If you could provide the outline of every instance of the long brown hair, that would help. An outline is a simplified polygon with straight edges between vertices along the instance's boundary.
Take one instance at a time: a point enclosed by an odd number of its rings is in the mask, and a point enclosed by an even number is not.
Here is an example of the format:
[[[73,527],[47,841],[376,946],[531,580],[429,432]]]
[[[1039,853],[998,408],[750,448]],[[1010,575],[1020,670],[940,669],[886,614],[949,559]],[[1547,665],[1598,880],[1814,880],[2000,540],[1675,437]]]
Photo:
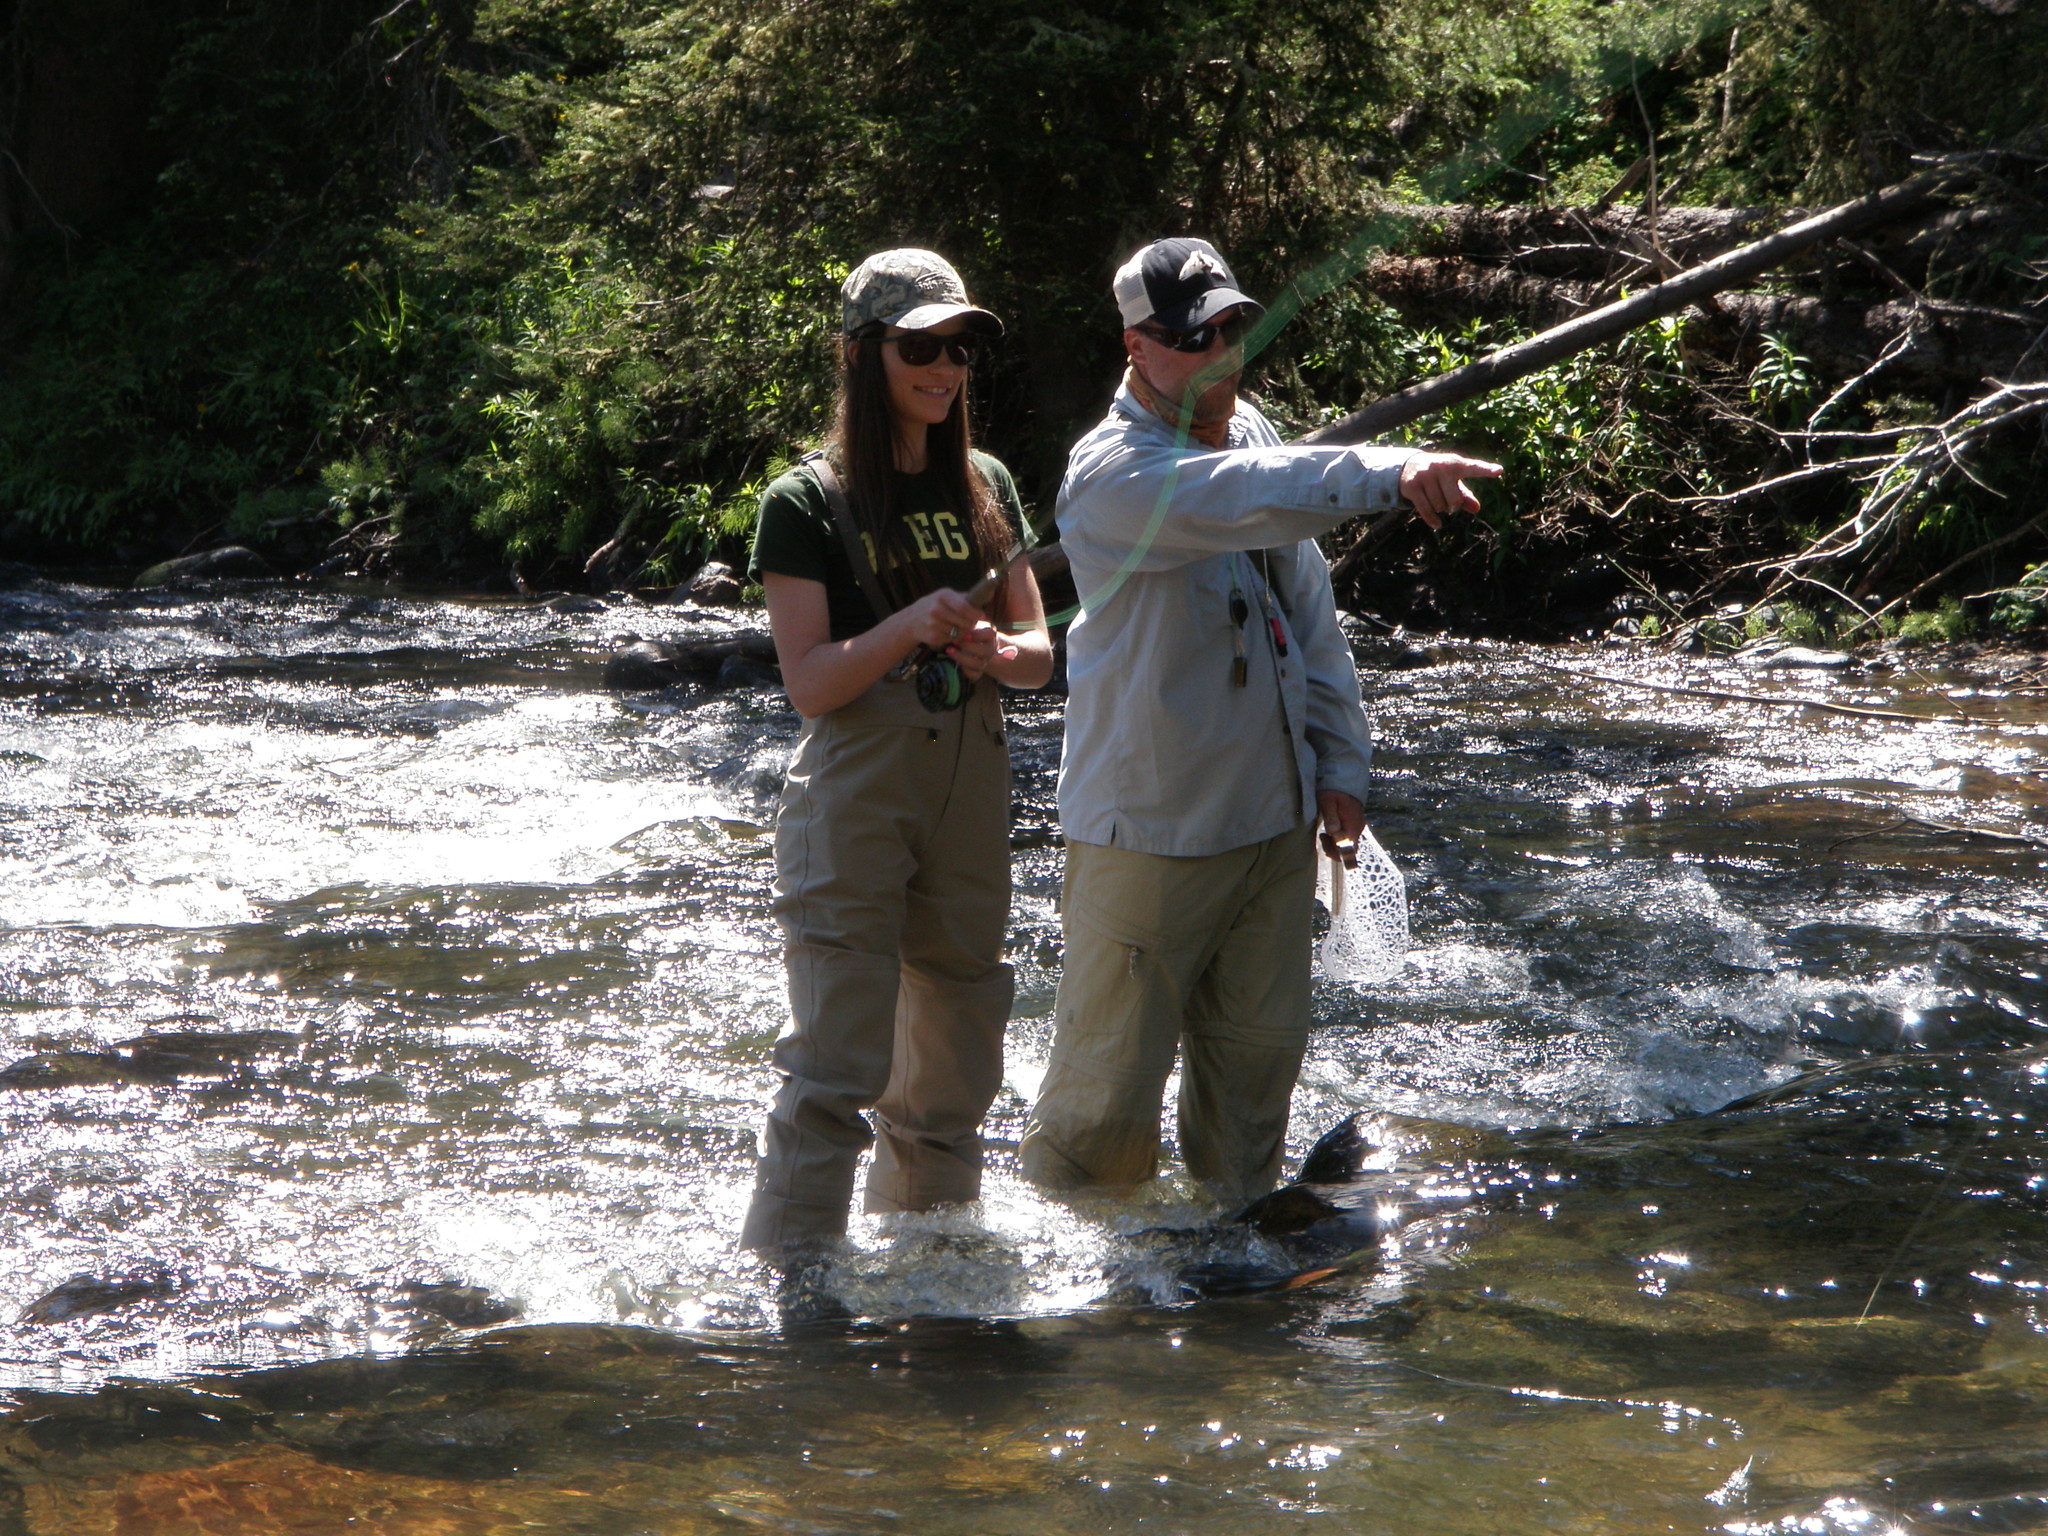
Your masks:
[[[877,553],[882,589],[900,605],[913,601],[932,587],[897,504],[895,465],[896,431],[880,344],[884,334],[878,325],[855,333],[843,347],[835,425],[828,441],[856,520]],[[943,477],[949,505],[965,514],[977,567],[984,570],[1001,564],[1014,537],[989,483],[970,458],[971,434],[965,379],[945,419],[927,430],[928,463]]]

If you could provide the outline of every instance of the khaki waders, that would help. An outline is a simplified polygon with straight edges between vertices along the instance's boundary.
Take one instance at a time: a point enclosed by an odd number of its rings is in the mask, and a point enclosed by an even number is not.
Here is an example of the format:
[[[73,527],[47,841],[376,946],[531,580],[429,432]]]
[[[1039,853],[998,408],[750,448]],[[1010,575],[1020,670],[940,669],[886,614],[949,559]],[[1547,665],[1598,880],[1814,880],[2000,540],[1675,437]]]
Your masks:
[[[979,1127],[1002,1082],[1002,1040],[1014,995],[1010,968],[999,960],[1010,908],[1009,767],[997,685],[984,680],[961,710],[924,711],[907,682],[884,680],[848,705],[806,723],[790,766],[777,817],[774,913],[784,932],[792,1016],[771,1053],[782,1080],[767,1117],[755,1193],[743,1227],[742,1245],[771,1255],[798,1253],[844,1234],[859,1156],[875,1145],[864,1198],[868,1212],[920,1210],[978,1197],[983,1157]]]
[[[1305,1051],[1310,1020],[1315,828],[1308,822],[1271,839],[1214,856],[1176,857],[1068,841],[1063,911],[1065,953],[1055,1009],[1055,1037],[1046,1075],[1020,1147],[1020,1169],[1032,1182],[1055,1189],[1132,1185],[1157,1173],[1161,1098],[1178,1050],[1183,1070],[1176,1122],[1187,1172],[1217,1198],[1236,1203],[1269,1189],[1280,1169],[1291,1095]]]

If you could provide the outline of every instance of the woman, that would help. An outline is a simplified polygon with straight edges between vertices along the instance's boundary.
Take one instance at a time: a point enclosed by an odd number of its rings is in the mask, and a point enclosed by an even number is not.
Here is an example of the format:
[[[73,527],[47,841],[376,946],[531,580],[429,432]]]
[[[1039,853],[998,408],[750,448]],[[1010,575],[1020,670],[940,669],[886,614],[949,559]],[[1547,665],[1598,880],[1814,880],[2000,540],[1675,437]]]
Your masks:
[[[1009,968],[999,961],[1009,904],[1009,769],[996,683],[1042,687],[1053,666],[1039,596],[1027,566],[1014,566],[982,609],[965,594],[1009,553],[1023,518],[1008,470],[971,447],[964,387],[977,346],[1003,329],[994,315],[971,304],[955,269],[930,251],[894,250],[868,258],[844,283],[842,375],[836,423],[828,448],[774,482],[763,495],[750,571],[763,584],[786,689],[805,721],[777,815],[775,913],[784,931],[793,1019],[773,1048],[782,1083],[768,1115],[757,1182],[741,1241],[789,1269],[844,1235],[857,1158],[880,1134],[864,1197],[869,1212],[920,1210],[978,1197],[982,1159],[979,1125],[1001,1082],[1002,1037],[1013,996]],[[929,703],[899,665],[926,653],[950,659],[959,674],[927,679]]]

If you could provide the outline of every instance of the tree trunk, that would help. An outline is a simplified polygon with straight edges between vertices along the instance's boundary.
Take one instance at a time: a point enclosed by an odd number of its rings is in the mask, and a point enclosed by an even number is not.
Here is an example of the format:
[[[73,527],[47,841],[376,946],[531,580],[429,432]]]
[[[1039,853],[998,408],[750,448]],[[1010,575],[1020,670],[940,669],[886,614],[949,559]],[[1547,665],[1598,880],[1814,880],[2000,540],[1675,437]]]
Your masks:
[[[1524,276],[1640,286],[1657,279],[1651,252],[1659,249],[1680,268],[1711,260],[1817,211],[1798,208],[1665,207],[1653,222],[1638,210],[1519,205],[1491,209],[1452,205],[1399,205],[1383,210],[1409,227],[1399,254],[1383,258],[1361,276],[1377,292],[1382,269],[1396,271],[1420,258],[1446,257]],[[1965,208],[1932,208],[1867,235],[1864,241],[1895,271],[1914,283],[1924,280],[1931,257],[1954,246],[2021,249],[2026,236],[2037,233],[2038,215],[2008,208],[1981,206]],[[1826,247],[1818,247],[1783,264],[1780,270],[1807,273],[1821,268],[1861,272],[1860,264]]]
[[[1847,379],[1867,368],[1889,346],[1910,331],[1917,335],[1885,371],[1888,386],[1913,388],[1976,387],[1982,379],[2007,373],[2048,318],[2024,324],[1983,311],[1926,309],[1905,300],[1876,303],[1825,300],[1776,294],[1725,292],[1715,296],[1702,333],[1706,345],[1740,355],[1765,331],[1782,336],[1826,378]],[[1378,295],[1409,319],[1459,323],[1472,318],[1511,319],[1541,327],[1556,326],[1585,313],[1601,299],[1601,284],[1590,281],[1534,276],[1451,257],[1403,257],[1383,258],[1366,278]]]

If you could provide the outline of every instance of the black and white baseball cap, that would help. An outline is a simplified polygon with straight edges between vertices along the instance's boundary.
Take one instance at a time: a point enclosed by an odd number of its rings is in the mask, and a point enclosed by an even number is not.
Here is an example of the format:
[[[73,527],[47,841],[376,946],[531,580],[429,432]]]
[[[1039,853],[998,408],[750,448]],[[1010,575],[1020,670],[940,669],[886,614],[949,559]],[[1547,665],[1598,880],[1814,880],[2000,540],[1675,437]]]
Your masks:
[[[1198,238],[1178,237],[1158,240],[1138,251],[1117,270],[1112,289],[1126,327],[1134,327],[1148,319],[1169,330],[1191,330],[1231,307],[1244,306],[1253,314],[1262,313],[1264,307],[1241,292],[1227,262],[1210,242]]]

